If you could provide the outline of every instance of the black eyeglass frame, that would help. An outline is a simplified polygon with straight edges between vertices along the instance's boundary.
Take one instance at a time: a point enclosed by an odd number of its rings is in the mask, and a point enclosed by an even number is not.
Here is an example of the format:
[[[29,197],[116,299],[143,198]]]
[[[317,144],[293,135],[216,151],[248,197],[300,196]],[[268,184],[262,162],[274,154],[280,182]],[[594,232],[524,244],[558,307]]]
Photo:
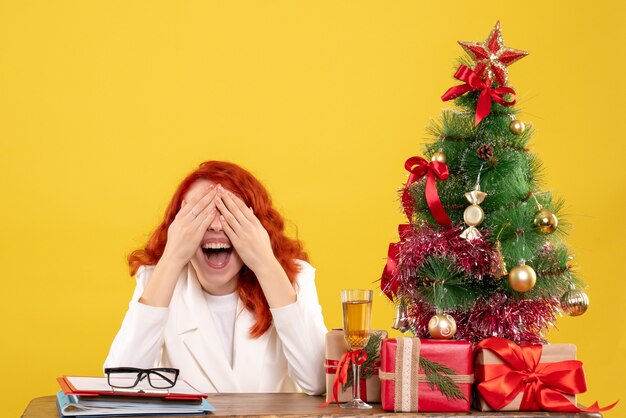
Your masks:
[[[180,370],[175,368],[153,368],[145,369],[130,367],[114,367],[112,368],[105,368],[104,371],[107,377],[107,382],[111,388],[126,389],[131,389],[136,387],[141,381],[147,377],[147,381],[152,388],[159,389],[168,389],[175,386]],[[111,381],[111,375],[120,374],[136,374],[136,378],[133,384],[121,386],[112,384]],[[152,384],[151,376],[158,377],[163,380],[166,384],[159,382],[160,386],[156,386]],[[164,375],[163,373],[168,373],[174,375],[173,379]]]

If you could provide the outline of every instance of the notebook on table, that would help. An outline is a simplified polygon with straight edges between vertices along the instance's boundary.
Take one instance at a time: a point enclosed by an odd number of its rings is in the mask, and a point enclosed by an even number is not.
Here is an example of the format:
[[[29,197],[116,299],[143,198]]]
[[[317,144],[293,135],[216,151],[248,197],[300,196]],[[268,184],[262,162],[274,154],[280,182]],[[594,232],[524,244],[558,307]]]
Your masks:
[[[161,398],[173,400],[197,400],[208,397],[207,395],[199,391],[183,380],[179,379],[173,387],[166,389],[155,389],[147,385],[134,387],[130,389],[124,389],[112,388],[108,383],[106,377],[65,376],[56,379],[65,395],[96,396],[124,396]]]

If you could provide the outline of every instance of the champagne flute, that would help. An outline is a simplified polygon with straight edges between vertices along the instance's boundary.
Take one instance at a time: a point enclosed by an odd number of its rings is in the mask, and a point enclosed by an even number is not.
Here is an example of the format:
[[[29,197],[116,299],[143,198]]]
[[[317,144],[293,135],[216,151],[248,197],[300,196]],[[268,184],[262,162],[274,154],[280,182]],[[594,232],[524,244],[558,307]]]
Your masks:
[[[341,291],[342,304],[343,310],[343,319],[344,337],[348,345],[350,350],[354,350],[363,349],[369,340],[370,334],[370,326],[372,303],[372,290],[350,289]],[[348,408],[369,409],[373,407],[360,399],[360,365],[353,363],[353,380],[352,391],[353,399],[347,403],[341,404],[341,408]]]

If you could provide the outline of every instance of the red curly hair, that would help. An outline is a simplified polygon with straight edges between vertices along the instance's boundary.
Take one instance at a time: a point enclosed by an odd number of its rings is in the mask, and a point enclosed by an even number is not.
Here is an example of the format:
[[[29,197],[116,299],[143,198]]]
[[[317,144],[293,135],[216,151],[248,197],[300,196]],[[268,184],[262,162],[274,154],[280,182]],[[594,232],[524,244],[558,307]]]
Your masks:
[[[131,275],[135,275],[141,265],[155,265],[163,254],[167,240],[167,232],[181,206],[184,195],[197,180],[203,179],[219,184],[238,195],[252,209],[269,235],[274,254],[286,273],[291,283],[295,282],[299,268],[294,259],[309,260],[300,241],[288,238],[284,232],[284,222],[281,216],[272,206],[271,197],[263,185],[249,172],[233,163],[216,161],[208,161],[203,163],[182,181],[167,207],[164,218],[152,234],[144,248],[137,249],[130,254],[128,259]],[[258,338],[266,332],[271,325],[272,319],[268,304],[260,285],[254,273],[244,265],[238,281],[238,294],[247,310],[255,315],[256,321],[249,331],[251,337]]]

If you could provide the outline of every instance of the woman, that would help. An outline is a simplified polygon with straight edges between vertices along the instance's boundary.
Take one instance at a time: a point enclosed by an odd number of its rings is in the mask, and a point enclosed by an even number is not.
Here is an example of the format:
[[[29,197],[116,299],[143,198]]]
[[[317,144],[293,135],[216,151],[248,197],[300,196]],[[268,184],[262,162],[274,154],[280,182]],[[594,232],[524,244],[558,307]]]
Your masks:
[[[105,362],[105,367],[172,367],[180,369],[180,377],[204,392],[296,392],[302,390],[309,394],[322,394],[325,385],[323,368],[325,327],[314,282],[315,270],[309,263],[300,243],[284,236],[284,223],[278,212],[272,208],[270,196],[258,180],[239,166],[227,162],[207,161],[184,179],[171,200],[163,220],[153,233],[145,248],[134,251],[129,258],[130,272],[136,276],[137,285],[125,317]]]

